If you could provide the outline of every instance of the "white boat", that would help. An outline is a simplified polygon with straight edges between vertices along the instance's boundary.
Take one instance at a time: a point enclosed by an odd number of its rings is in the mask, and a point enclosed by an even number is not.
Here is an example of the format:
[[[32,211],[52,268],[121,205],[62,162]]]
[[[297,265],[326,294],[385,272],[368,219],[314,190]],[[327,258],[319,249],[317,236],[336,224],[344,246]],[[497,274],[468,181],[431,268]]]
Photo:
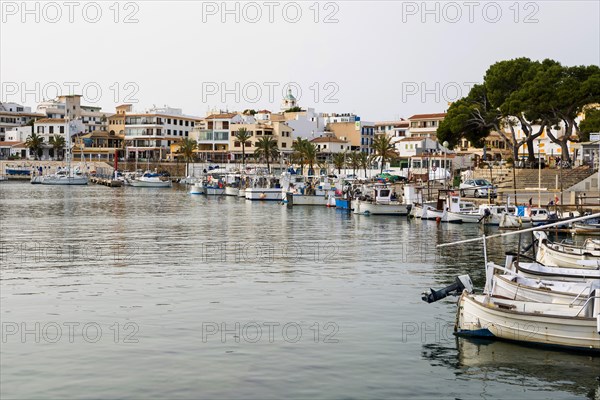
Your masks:
[[[244,188],[239,188],[237,197],[245,198],[246,196],[246,189]]]
[[[493,275],[491,289],[489,294],[497,298],[503,298],[515,300],[546,303],[565,304],[571,304],[575,306],[582,306],[587,300],[592,290],[593,283],[587,282],[571,282],[548,280],[543,280],[507,274],[497,274]]]
[[[269,188],[253,187],[251,188],[246,188],[245,193],[245,197],[247,200],[260,201],[282,201],[282,192],[281,188]]]
[[[227,174],[225,177],[225,195],[230,196],[238,196],[240,186],[242,182],[241,174],[236,173],[234,174]]]
[[[536,261],[547,266],[575,268],[581,268],[581,265],[577,263],[582,260],[600,260],[600,242],[596,240],[588,239],[584,242],[583,246],[579,246],[563,243],[557,243],[549,241],[545,232],[537,231],[533,233],[535,234],[537,241]]]
[[[352,208],[354,214],[372,215],[387,215],[406,216],[409,212],[409,206],[401,202],[396,198],[393,197],[394,194],[390,186],[386,184],[375,184],[372,189],[372,194],[365,196],[364,195],[356,199],[352,200]]]
[[[332,197],[335,198],[336,189],[335,185],[332,181],[334,177],[322,176],[305,176],[288,172],[284,172],[281,176],[282,195],[283,203],[290,205],[326,206]]]
[[[258,176],[253,178],[249,187],[247,186],[245,190],[245,197],[247,200],[258,201],[281,201],[283,197],[282,189],[278,179],[272,176]]]
[[[516,208],[514,206],[500,205],[487,204],[479,205],[479,212],[482,217],[482,221],[484,225],[499,226],[502,216],[506,213],[513,214],[516,212]]]
[[[69,173],[68,169],[64,169],[58,171],[54,174],[41,177],[41,184],[46,185],[88,185],[88,177],[82,174],[77,171],[73,173]]]
[[[30,183],[33,184],[42,184],[43,178],[45,178],[41,175],[32,175],[31,178]]]
[[[71,165],[72,153],[71,136],[70,129],[72,121],[68,120],[66,125],[67,125],[65,136],[65,154],[66,168],[62,169],[51,175],[43,176],[41,180],[41,184],[46,185],[88,185],[88,177],[81,172],[79,167],[72,168]],[[85,159],[82,152],[82,158]],[[83,152],[83,147],[80,148]]]
[[[446,211],[442,217],[442,222],[459,223],[479,223],[482,217],[479,213],[474,203],[470,202],[462,201],[460,196],[455,194],[451,194],[447,198],[447,206]]]
[[[158,188],[168,188],[172,186],[171,181],[167,178],[163,177],[158,174],[147,171],[142,176],[136,177],[132,180],[129,181],[129,185],[135,187]]]
[[[477,295],[463,291],[458,302],[455,333],[462,336],[491,337],[507,340],[581,351],[600,352],[600,295],[595,294],[587,300],[583,306],[573,306],[566,304],[555,304],[532,302],[504,299],[500,299],[486,295]]]
[[[526,277],[550,279],[562,281],[587,281],[593,279],[600,279],[600,262],[595,262],[595,265],[589,265],[588,268],[574,268],[552,267],[543,265],[536,262],[518,262],[514,260],[511,266],[512,270],[517,272]]]
[[[192,186],[189,193],[195,195],[206,194],[206,191],[203,182],[197,182],[192,185]]]
[[[571,228],[572,233],[578,234],[591,235],[600,235],[600,223],[594,222],[576,222],[572,224],[572,230]]]
[[[230,196],[238,196],[239,190],[239,188],[234,186],[226,185],[225,188],[225,195]]]
[[[533,225],[532,221],[530,217],[515,215],[509,213],[505,213],[501,215],[500,220],[499,227],[505,229],[519,229],[532,227]]]

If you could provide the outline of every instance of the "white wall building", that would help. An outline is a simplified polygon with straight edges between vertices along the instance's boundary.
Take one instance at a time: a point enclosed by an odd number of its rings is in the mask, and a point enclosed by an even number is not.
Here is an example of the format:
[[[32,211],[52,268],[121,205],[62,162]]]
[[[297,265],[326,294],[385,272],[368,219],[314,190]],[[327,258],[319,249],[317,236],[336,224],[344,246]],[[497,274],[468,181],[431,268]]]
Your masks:
[[[123,105],[124,109],[120,111],[124,118],[124,132],[126,144],[127,158],[139,158],[164,159],[170,151],[170,145],[190,136],[190,132],[202,121],[200,117],[185,115],[181,109],[168,107],[154,107],[142,112],[135,112],[130,105]]]
[[[350,151],[351,147],[349,142],[340,139],[335,136],[324,136],[310,140],[316,147],[318,152],[327,154],[342,153],[348,151]]]
[[[34,113],[31,111],[31,107],[27,107],[13,102],[0,102],[0,141],[6,141],[5,133],[13,128],[25,125],[33,119],[33,120],[46,117],[45,115],[40,113]]]
[[[81,95],[64,95],[52,100],[45,100],[37,106],[37,111],[44,114],[49,118],[56,119],[67,118],[76,119],[80,119],[84,125],[86,133],[97,131],[104,131],[108,130],[108,116],[112,115],[101,111],[101,107],[81,105]]]

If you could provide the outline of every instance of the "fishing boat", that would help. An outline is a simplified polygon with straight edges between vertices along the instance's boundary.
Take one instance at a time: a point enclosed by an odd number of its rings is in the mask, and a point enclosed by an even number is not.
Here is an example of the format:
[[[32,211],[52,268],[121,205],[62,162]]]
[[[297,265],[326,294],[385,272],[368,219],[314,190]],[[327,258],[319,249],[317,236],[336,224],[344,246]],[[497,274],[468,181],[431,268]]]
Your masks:
[[[226,175],[225,180],[225,192],[224,194],[228,196],[238,196],[240,188],[241,180],[241,176],[238,172],[237,174],[230,174]]]
[[[388,184],[375,184],[372,188],[371,194],[367,194],[352,200],[352,208],[354,214],[371,215],[384,215],[407,216],[410,210],[410,206],[401,202]]]
[[[600,352],[600,294],[596,289],[583,306],[575,306],[568,304],[544,303],[513,300],[498,298],[484,294],[479,295],[471,293],[465,290],[459,298],[455,330],[455,334],[460,336],[481,337],[488,338],[492,337],[509,341],[524,342],[532,344],[549,346],[557,348],[590,352]]]
[[[597,219],[583,222],[573,222],[572,225],[571,232],[576,234],[591,235],[600,235],[600,221]]]
[[[147,171],[141,176],[135,177],[134,179],[129,181],[129,185],[135,187],[158,188],[168,188],[172,186],[171,182],[168,178],[164,177],[159,174],[154,172]]]
[[[584,282],[561,281],[557,280],[534,278],[528,278],[507,268],[497,265],[492,262],[488,262],[486,270],[486,285],[483,292],[495,297],[516,300],[563,304],[583,305],[590,295],[593,290],[600,289],[600,281],[596,281],[592,280]],[[511,255],[507,259],[507,263],[511,264]]]
[[[447,199],[447,207],[442,217],[442,222],[463,223],[479,223],[482,217],[479,212],[474,203],[470,202],[462,201],[461,196],[451,192]]]
[[[516,211],[515,206],[503,205],[483,204],[479,206],[479,212],[482,217],[481,221],[482,221],[484,225],[499,226],[503,215],[508,213],[509,214],[514,214]]]
[[[563,281],[587,281],[593,279],[600,279],[600,261],[591,261],[588,265],[583,261],[580,262],[581,268],[570,268],[546,266],[535,262],[521,262],[516,260],[512,262],[511,269],[526,277],[549,279]]]
[[[587,300],[595,283],[585,282],[572,282],[536,279],[523,277],[518,275],[504,274],[496,274],[493,278],[493,283],[489,293],[494,297],[525,301],[560,304],[571,304],[575,306],[582,306]]]
[[[545,232],[538,231],[534,232],[537,242],[536,261],[544,265],[549,266],[575,268],[579,268],[582,266],[578,262],[582,260],[600,260],[600,241],[592,239],[587,239],[582,246],[577,246],[572,244],[551,242],[548,238]]]
[[[252,179],[251,186],[245,189],[245,196],[247,200],[258,201],[282,201],[282,189],[278,179],[272,176],[257,176]]]
[[[290,205],[305,205],[324,206],[328,204],[328,200],[330,196],[335,195],[335,188],[326,176],[317,177],[313,176],[306,176],[284,172],[281,177],[283,203]]]
[[[195,195],[206,194],[206,190],[203,182],[202,181],[194,183],[190,189],[190,194]]]

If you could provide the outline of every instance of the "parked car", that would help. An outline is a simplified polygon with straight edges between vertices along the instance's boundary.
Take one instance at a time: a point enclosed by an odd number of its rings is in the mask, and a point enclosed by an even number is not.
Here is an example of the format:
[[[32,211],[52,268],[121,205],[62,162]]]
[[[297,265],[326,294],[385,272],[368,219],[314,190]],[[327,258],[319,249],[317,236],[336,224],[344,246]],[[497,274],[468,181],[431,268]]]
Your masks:
[[[497,197],[497,190],[492,183],[484,179],[469,179],[462,183],[461,183],[459,187],[461,196],[464,197],[468,195],[472,195],[474,197],[488,197],[488,195],[493,198]]]

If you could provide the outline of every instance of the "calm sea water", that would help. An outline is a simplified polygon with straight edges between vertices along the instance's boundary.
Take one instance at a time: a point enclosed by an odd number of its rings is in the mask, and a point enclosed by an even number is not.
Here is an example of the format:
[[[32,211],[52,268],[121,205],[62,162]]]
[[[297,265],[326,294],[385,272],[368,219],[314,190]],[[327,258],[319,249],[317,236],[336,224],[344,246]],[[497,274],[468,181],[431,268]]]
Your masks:
[[[419,299],[422,291],[451,284],[457,274],[470,273],[480,288],[483,282],[482,254],[480,244],[437,251],[436,244],[479,236],[482,228],[468,225],[447,225],[396,218],[355,216],[334,209],[301,207],[289,209],[276,203],[255,203],[236,198],[191,197],[183,187],[170,189],[110,188],[96,186],[63,188],[17,183],[0,184],[0,242],[1,248],[0,317],[3,327],[0,354],[0,398],[224,398],[524,398],[599,398],[598,380],[600,361],[587,356],[540,350],[504,343],[477,343],[452,337],[456,297],[428,305]],[[490,240],[490,258],[501,263],[503,253],[516,248],[516,237]]]

